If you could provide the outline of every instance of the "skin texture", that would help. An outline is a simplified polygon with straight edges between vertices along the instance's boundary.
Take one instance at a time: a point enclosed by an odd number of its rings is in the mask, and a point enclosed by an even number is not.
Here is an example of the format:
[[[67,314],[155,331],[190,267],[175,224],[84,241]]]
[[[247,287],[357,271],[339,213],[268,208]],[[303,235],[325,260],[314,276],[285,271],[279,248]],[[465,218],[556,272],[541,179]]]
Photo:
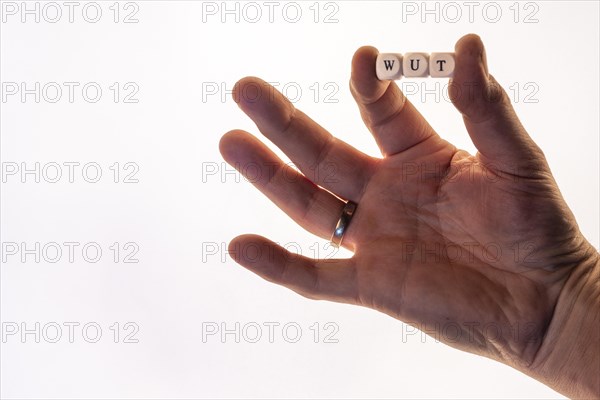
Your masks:
[[[521,125],[507,96],[488,71],[483,44],[477,35],[466,35],[455,44],[456,70],[448,91],[455,106],[463,116],[465,127],[478,151],[475,156],[460,150],[439,136],[393,82],[378,81],[375,75],[376,48],[361,47],[353,57],[350,87],[364,121],[380,148],[383,158],[372,158],[336,138],[299,110],[273,88],[258,78],[244,78],[236,84],[233,95],[240,108],[255,122],[260,132],[288,155],[301,172],[286,165],[256,137],[237,129],[224,135],[219,146],[225,160],[242,172],[252,171],[247,165],[259,166],[263,172],[253,184],[300,225],[321,238],[329,239],[347,199],[359,204],[342,244],[355,253],[351,259],[314,260],[292,254],[265,238],[254,235],[240,235],[229,244],[237,262],[267,280],[283,285],[309,298],[336,301],[369,307],[411,324],[451,346],[503,362],[526,373],[566,395],[576,397],[600,397],[599,319],[598,253],[581,234],[574,217],[562,197],[543,154]]]

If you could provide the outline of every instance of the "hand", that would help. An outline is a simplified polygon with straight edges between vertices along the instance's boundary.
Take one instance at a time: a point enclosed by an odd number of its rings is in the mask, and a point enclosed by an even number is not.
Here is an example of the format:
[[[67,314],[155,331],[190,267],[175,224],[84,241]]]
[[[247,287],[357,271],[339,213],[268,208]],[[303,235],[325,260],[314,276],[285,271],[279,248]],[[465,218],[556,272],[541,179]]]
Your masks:
[[[236,84],[233,95],[241,109],[254,121],[261,132],[288,155],[303,174],[286,165],[256,138],[243,131],[228,132],[219,144],[224,158],[243,173],[251,163],[264,171],[254,183],[269,198],[305,229],[328,240],[345,204],[340,198],[359,204],[342,243],[355,253],[351,259],[315,260],[291,254],[267,239],[252,234],[234,238],[229,247],[239,263],[266,279],[285,286],[309,298],[331,300],[371,307],[411,324],[457,348],[499,360],[525,372],[570,395],[598,394],[597,378],[585,375],[565,381],[557,373],[561,358],[591,351],[598,361],[597,333],[574,350],[573,338],[563,337],[565,323],[593,327],[598,320],[598,288],[589,282],[598,277],[598,253],[583,237],[555,182],[543,154],[521,125],[503,89],[488,72],[483,44],[476,35],[467,35],[456,44],[456,71],[448,92],[479,152],[475,156],[458,149],[438,135],[393,82],[377,81],[374,65],[378,50],[368,46],[358,50],[353,59],[350,87],[365,123],[378,143],[384,158],[372,158],[336,138],[299,110],[273,88],[257,78],[245,78]],[[240,249],[263,249],[251,254]]]

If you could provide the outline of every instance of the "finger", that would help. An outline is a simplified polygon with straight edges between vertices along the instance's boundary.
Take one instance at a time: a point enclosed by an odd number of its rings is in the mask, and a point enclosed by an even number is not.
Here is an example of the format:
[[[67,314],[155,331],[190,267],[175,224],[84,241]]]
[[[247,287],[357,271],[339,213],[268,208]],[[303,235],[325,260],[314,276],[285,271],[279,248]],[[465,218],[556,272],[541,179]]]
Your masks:
[[[257,235],[242,235],[232,240],[228,247],[228,251],[235,261],[266,280],[286,287],[306,297],[313,299],[328,300],[346,303],[358,304],[358,297],[356,274],[352,259],[313,260],[303,256],[291,253],[268,239]]]
[[[509,172],[516,166],[528,168],[532,166],[538,168],[538,162],[543,159],[543,154],[527,133],[521,124],[514,110],[506,93],[488,72],[485,50],[482,42],[478,35],[470,34],[460,39],[455,46],[456,65],[453,78],[449,87],[449,95],[457,109],[462,113],[465,125],[473,141],[479,152],[479,157],[488,163],[495,165],[500,169]]]
[[[344,206],[344,202],[329,192],[317,186],[280,159],[258,139],[244,131],[231,131],[224,135],[220,142],[220,150],[225,160],[233,166],[290,217],[309,232],[326,239],[330,238]]]
[[[352,70],[350,84],[350,88],[360,110],[364,122],[373,135],[383,155],[388,156],[401,152],[436,135],[433,129],[393,81],[381,81],[376,77],[375,68],[378,51],[375,47],[366,46],[357,50],[352,61]]]
[[[335,137],[292,105],[282,94],[269,84],[257,78],[248,77],[241,80],[234,86],[233,93],[234,98],[242,110],[253,120],[264,135],[287,154],[290,158],[310,180],[344,198],[358,202],[365,186],[373,172],[375,160]]]

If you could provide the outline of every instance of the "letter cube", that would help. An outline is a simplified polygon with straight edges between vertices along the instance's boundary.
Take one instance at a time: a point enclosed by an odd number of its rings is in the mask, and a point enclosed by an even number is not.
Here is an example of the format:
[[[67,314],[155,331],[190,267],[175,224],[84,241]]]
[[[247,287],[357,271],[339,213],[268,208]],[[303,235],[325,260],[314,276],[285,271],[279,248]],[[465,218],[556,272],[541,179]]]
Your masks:
[[[429,73],[429,58],[428,54],[424,53],[405,53],[403,59],[403,72],[404,76],[409,77],[427,77]]]
[[[429,72],[432,77],[441,78],[452,77],[454,72],[455,64],[455,58],[454,53],[431,53],[429,60]]]
[[[402,74],[402,54],[396,53],[380,53],[377,58],[376,63],[376,74],[379,80],[397,80],[401,78]]]

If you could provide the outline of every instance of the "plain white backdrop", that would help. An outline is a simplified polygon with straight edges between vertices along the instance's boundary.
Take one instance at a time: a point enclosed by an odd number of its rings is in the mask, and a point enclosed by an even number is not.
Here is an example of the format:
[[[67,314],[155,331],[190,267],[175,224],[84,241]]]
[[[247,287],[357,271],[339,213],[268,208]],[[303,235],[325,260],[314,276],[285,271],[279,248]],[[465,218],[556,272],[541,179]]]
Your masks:
[[[334,134],[374,156],[377,148],[362,122],[348,89],[351,57],[358,46],[371,44],[386,52],[452,51],[456,40],[470,31],[479,34],[486,45],[490,70],[510,94],[521,120],[546,154],[559,185],[586,238],[599,247],[599,81],[599,7],[597,2],[411,2],[389,1],[281,2],[111,1],[63,3],[3,1],[0,47],[2,188],[1,193],[1,397],[6,398],[368,398],[556,398],[560,395],[518,372],[490,360],[454,350],[379,312],[340,304],[311,301],[263,281],[237,265],[225,253],[226,243],[237,234],[257,232],[307,256],[332,256],[327,244],[301,229],[221,160],[217,145],[222,134],[236,127],[259,133],[227,94],[239,78],[253,74],[278,85],[302,109]],[[443,92],[446,80],[402,80],[407,94],[439,133],[460,147],[474,151],[460,117]]]

